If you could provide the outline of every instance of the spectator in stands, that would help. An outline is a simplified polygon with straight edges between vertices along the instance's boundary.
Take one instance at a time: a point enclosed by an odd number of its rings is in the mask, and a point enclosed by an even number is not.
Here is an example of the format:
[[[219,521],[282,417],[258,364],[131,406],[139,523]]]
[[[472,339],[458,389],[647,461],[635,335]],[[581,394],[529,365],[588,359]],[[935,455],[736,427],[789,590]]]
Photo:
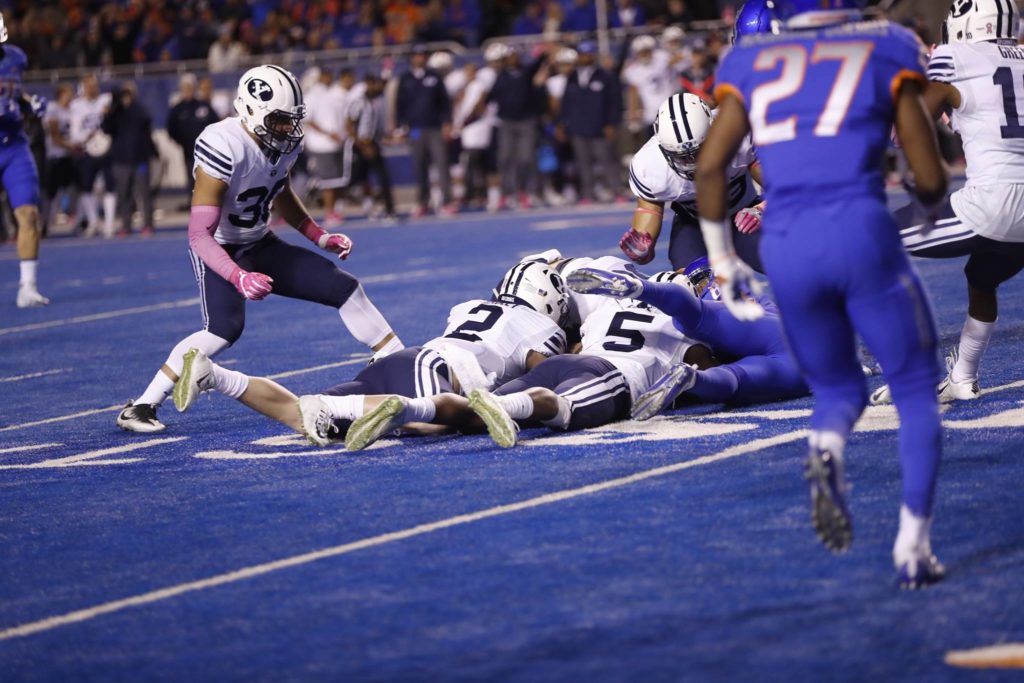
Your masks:
[[[419,7],[408,0],[391,0],[384,11],[385,31],[389,42],[397,44],[411,43],[424,19],[423,14]]]
[[[424,216],[429,210],[430,194],[430,165],[435,168],[442,194],[442,214],[456,213],[457,208],[452,202],[451,182],[447,159],[446,141],[450,135],[451,105],[446,89],[440,76],[426,67],[427,53],[423,48],[415,48],[411,58],[411,68],[400,76],[397,95],[395,112],[399,136],[407,136],[410,141],[419,189],[417,206],[413,213],[414,217]]]
[[[77,65],[85,67],[97,67],[111,61],[106,43],[105,44],[101,31],[99,19],[94,19],[89,22],[88,28],[76,44],[76,48],[78,55]]]
[[[446,11],[446,19],[452,39],[456,40],[468,47],[476,47],[479,43],[479,39],[481,23],[481,12],[476,0],[448,0]]]
[[[697,18],[689,8],[684,0],[667,0],[666,6],[665,19],[666,23],[671,24],[684,24],[693,21]]]
[[[511,46],[488,99],[497,104],[498,128],[498,167],[502,182],[503,204],[506,205],[518,196],[519,207],[529,208],[536,198],[538,190],[537,169],[538,120],[542,106],[542,97],[534,83],[534,77],[548,57],[543,53],[526,66],[522,65],[519,51]]]
[[[348,15],[343,15],[339,37],[343,47],[363,48],[383,45],[386,37],[380,26],[373,3],[367,2],[360,2],[354,20]]]
[[[439,42],[446,41],[451,39],[444,8],[443,0],[429,0],[424,9],[423,16],[423,22],[417,30],[417,39],[421,42]]]
[[[349,107],[347,116],[350,138],[354,140],[357,157],[355,177],[364,187],[367,197],[371,196],[369,177],[372,172],[380,185],[380,193],[384,206],[384,218],[389,221],[395,220],[396,216],[389,172],[381,144],[384,135],[387,117],[383,80],[375,74],[371,73],[364,78],[365,89],[362,94],[353,101]],[[376,213],[371,209],[371,217]]]
[[[234,26],[229,23],[221,28],[217,41],[210,47],[207,58],[209,70],[214,73],[232,71],[237,70],[245,53],[243,45],[233,39]]]
[[[149,163],[158,154],[152,140],[152,123],[150,114],[138,100],[135,85],[129,82],[124,84],[115,92],[111,106],[102,123],[102,129],[111,139],[111,160],[122,227],[119,234],[123,236],[131,233],[134,199],[140,203],[142,212],[142,234],[150,237],[153,233],[153,198],[150,186]]]
[[[636,27],[645,25],[647,22],[645,10],[636,0],[616,0],[614,7],[611,10],[611,15],[614,20],[609,22],[610,25],[628,28]]]
[[[203,23],[191,5],[187,4],[180,7],[176,21],[175,31],[181,60],[193,60],[206,58],[216,35],[214,27]]]
[[[582,32],[595,31],[597,28],[597,11],[593,0],[573,0],[572,6],[566,15],[562,23],[561,30],[568,32]]]
[[[620,190],[619,169],[613,149],[618,128],[622,119],[622,96],[618,81],[615,76],[595,64],[597,49],[593,42],[587,41],[578,46],[578,66],[568,78],[560,112],[561,136],[571,141],[580,179],[580,193],[582,201],[588,203],[597,198],[595,169],[600,171],[605,189],[615,195]]]
[[[342,150],[346,134],[345,99],[339,88],[334,87],[334,77],[330,70],[324,68],[319,71],[318,81],[303,94],[308,116],[304,121],[305,137],[304,142],[305,152],[308,156],[308,171],[317,181],[325,214],[324,224],[337,225],[343,221],[343,216],[336,211],[336,192],[349,182],[342,168]]]
[[[76,150],[70,139],[71,127],[70,104],[74,95],[73,88],[68,84],[63,83],[57,86],[55,98],[49,104],[43,121],[46,135],[46,171],[47,183],[44,188],[43,215],[44,234],[48,232],[58,211],[54,201],[62,190],[73,192],[77,187],[77,176],[72,153]]]
[[[517,18],[510,31],[510,35],[532,35],[544,33],[544,24],[541,3],[535,0],[526,4],[522,14]]]
[[[186,210],[191,202],[191,195],[194,188],[194,178],[192,173],[194,164],[194,149],[195,143],[201,132],[209,125],[220,119],[209,100],[197,95],[197,81],[193,75],[187,74],[181,78],[179,85],[178,102],[173,105],[168,114],[166,129],[169,137],[182,148],[187,184],[187,195]]]

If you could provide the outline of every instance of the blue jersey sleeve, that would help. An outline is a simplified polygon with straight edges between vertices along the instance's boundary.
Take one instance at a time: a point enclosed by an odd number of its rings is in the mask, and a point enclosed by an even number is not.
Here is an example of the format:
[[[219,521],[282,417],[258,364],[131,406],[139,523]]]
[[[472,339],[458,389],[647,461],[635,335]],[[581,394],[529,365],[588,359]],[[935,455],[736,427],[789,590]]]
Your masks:
[[[928,58],[926,48],[916,34],[903,26],[891,24],[889,39],[876,43],[882,71],[889,80],[889,88],[894,101],[905,82],[915,81],[923,85],[927,83]]]
[[[746,108],[748,99],[746,76],[750,73],[752,67],[751,60],[751,51],[738,49],[738,45],[728,53],[722,61],[717,71],[715,89],[713,94],[716,100],[720,101],[727,95],[732,95],[738,98]]]

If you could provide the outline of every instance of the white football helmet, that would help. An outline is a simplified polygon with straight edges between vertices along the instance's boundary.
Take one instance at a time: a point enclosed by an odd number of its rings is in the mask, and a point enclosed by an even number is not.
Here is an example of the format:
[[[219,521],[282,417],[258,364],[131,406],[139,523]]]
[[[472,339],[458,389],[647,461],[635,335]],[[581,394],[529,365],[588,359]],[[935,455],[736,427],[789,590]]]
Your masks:
[[[440,73],[445,74],[449,73],[454,67],[454,61],[451,53],[444,51],[438,51],[431,54],[427,61],[426,67]]]
[[[656,41],[652,36],[646,35],[640,35],[634,39],[630,47],[633,54],[637,54],[644,51],[653,51],[657,45]]]
[[[568,296],[563,278],[556,270],[543,263],[533,262],[531,263],[519,263],[507,272],[493,294],[495,300],[504,303],[525,305],[550,318],[561,326],[566,323],[569,311]]]
[[[685,37],[685,33],[683,29],[677,26],[670,26],[665,29],[661,35],[661,44],[663,48],[670,49],[674,43],[679,43],[681,44]]]
[[[943,43],[974,43],[1001,40],[1011,40],[1016,43],[1019,25],[1019,14],[1014,0],[953,0],[943,28]]]
[[[509,53],[508,47],[504,43],[495,42],[488,45],[484,52],[485,61],[491,63],[503,60]]]
[[[0,43],[4,43],[8,40],[9,36],[2,14],[0,14]]]
[[[668,98],[661,106],[654,124],[655,135],[662,152],[672,169],[681,176],[692,180],[694,174],[699,148],[706,138],[713,118],[710,109],[698,96],[688,93],[679,93]]]
[[[301,87],[296,78],[289,71],[274,65],[262,65],[253,68],[244,73],[239,82],[235,107],[243,124],[271,151],[278,154],[287,154],[295,150],[303,140],[302,120],[306,114]]]
[[[578,54],[576,50],[570,47],[561,47],[555,54],[554,60],[556,64],[563,65],[575,65],[578,58]]]

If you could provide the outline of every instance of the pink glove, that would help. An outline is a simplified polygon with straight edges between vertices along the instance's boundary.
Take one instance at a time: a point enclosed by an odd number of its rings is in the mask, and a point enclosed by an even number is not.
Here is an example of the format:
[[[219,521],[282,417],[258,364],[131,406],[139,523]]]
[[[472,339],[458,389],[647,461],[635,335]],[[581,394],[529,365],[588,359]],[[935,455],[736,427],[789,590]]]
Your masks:
[[[639,232],[631,228],[622,237],[619,244],[620,248],[631,260],[643,265],[652,261],[655,256],[654,239],[648,234]]]
[[[317,243],[320,248],[326,251],[338,254],[340,260],[345,260],[351,252],[353,246],[351,241],[346,235],[338,233],[337,234],[325,233],[318,238]]]
[[[740,211],[736,214],[734,220],[737,230],[741,233],[746,234],[750,234],[757,231],[761,225],[763,214],[763,203],[754,207],[747,208]]]
[[[239,268],[231,276],[230,280],[237,290],[245,299],[257,301],[263,299],[271,293],[273,280],[267,275],[260,273],[246,271]]]

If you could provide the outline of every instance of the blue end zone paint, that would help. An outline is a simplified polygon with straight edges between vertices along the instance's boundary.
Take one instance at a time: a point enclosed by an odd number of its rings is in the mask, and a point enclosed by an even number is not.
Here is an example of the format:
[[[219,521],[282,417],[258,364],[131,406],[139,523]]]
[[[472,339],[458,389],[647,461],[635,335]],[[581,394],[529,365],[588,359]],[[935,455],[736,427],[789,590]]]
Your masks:
[[[896,591],[889,557],[900,490],[894,430],[857,433],[848,457],[856,538],[850,555],[832,558],[813,540],[800,474],[804,448],[799,441],[605,492],[433,533],[0,643],[0,680],[611,680],[959,680],[963,674],[941,663],[945,650],[1024,639],[1024,598],[1019,573],[1024,559],[1023,418],[1010,428],[948,429],[934,536],[936,550],[951,572],[947,583],[922,593]],[[804,418],[772,419],[736,411],[721,419],[697,408],[672,419],[753,426],[730,434],[664,440],[656,427],[619,427],[587,435],[586,445],[527,445],[545,432],[527,431],[522,447],[503,452],[482,438],[411,440],[358,455],[309,449],[294,443],[252,445],[286,431],[215,395],[182,417],[168,403],[160,413],[171,429],[151,437],[123,434],[114,425],[114,411],[48,425],[0,431],[0,449],[59,441],[59,449],[0,453],[0,466],[32,463],[172,436],[187,440],[104,457],[143,459],[135,463],[0,471],[0,629],[261,563],[717,452],[734,445],[805,427]],[[0,384],[0,428],[112,405],[139,394],[174,343],[201,323],[197,305],[31,331],[5,332],[12,327],[195,298],[182,231],[150,241],[98,242],[60,241],[44,247],[40,286],[55,302],[46,310],[17,311],[13,306],[15,258],[9,246],[0,251],[8,277],[0,287],[0,379],[61,368],[64,372]],[[383,229],[352,229],[357,250],[347,263],[408,344],[438,334],[451,304],[486,293],[519,255],[556,246],[568,255],[612,253],[629,212],[470,218]],[[364,350],[347,335],[334,312],[314,305],[274,299],[250,306],[246,333],[222,358],[252,374],[273,374],[344,360]],[[1024,346],[1024,280],[1004,287],[998,330],[983,365],[984,387],[1020,381],[1020,354]],[[947,347],[958,334],[966,306],[961,262],[921,262]],[[1023,408],[1024,388],[1013,388],[949,408],[947,422],[962,422]],[[351,378],[358,364],[280,380],[298,394]],[[217,451],[291,455],[273,459],[206,459],[194,454]],[[581,227],[537,232],[531,224],[577,219]],[[804,410],[810,401],[795,401],[771,409]],[[1014,679],[988,672],[971,679]]]

